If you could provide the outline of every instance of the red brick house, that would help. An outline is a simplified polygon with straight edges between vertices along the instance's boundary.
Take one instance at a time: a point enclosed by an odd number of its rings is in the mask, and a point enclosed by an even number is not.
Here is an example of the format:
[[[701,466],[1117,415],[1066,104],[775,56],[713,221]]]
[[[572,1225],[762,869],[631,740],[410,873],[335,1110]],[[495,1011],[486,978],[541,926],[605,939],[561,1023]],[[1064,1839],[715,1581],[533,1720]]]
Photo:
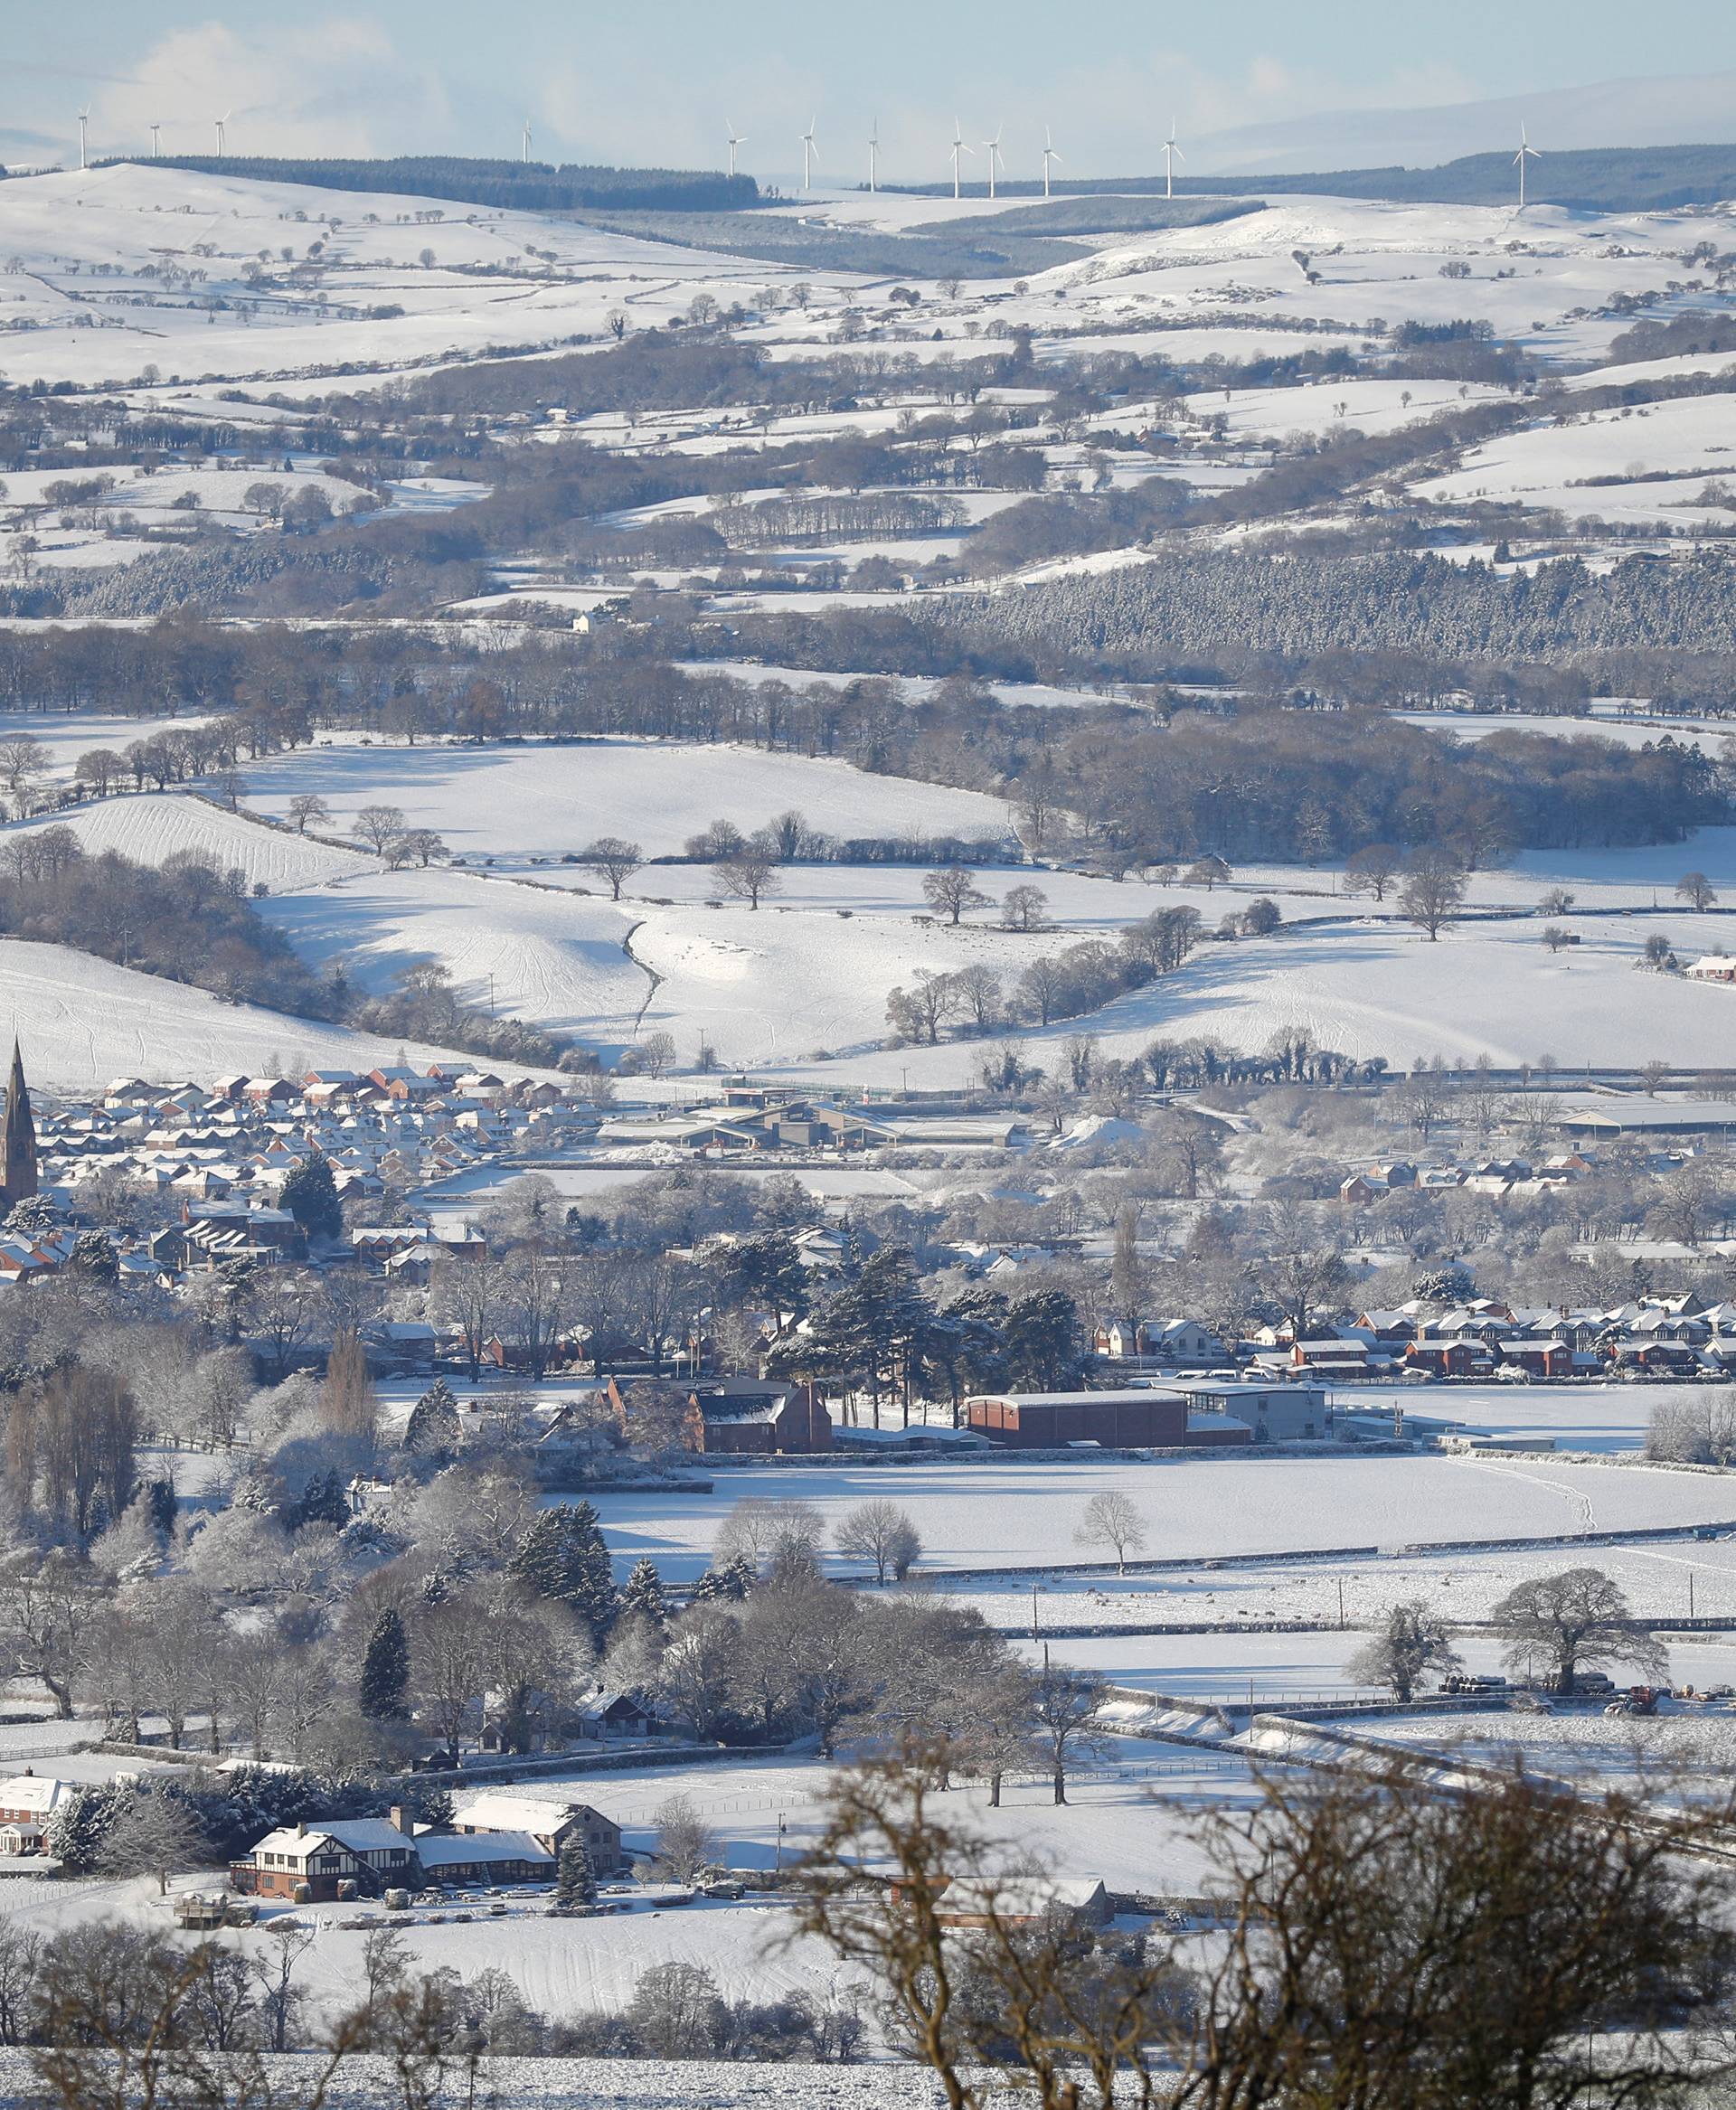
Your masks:
[[[805,1383],[740,1379],[708,1380],[693,1388],[689,1395],[688,1447],[705,1453],[751,1454],[806,1453],[831,1449],[834,1427],[816,1387]]]

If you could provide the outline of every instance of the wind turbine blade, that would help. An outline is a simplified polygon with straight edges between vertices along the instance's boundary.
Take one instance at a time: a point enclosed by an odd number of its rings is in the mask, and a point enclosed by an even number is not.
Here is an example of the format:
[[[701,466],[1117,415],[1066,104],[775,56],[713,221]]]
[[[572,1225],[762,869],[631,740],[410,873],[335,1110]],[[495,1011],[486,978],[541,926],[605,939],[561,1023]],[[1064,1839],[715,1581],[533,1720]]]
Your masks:
[[[1185,161],[1185,155],[1180,148],[1172,143],[1172,149],[1177,161]]]

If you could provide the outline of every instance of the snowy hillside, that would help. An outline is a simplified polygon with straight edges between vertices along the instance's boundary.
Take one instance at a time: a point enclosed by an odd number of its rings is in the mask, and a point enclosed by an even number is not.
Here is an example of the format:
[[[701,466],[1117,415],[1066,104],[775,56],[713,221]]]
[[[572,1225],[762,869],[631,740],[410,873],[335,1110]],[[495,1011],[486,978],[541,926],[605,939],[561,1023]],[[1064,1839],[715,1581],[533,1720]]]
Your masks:
[[[28,1051],[32,1081],[51,1091],[89,1096],[123,1074],[159,1082],[208,1081],[225,1074],[283,1075],[321,1067],[362,1069],[399,1062],[401,1043],[247,1005],[226,1003],[203,992],[61,947],[11,939],[0,942],[0,1035],[16,1034]],[[408,1058],[429,1063],[451,1051],[411,1046]]]

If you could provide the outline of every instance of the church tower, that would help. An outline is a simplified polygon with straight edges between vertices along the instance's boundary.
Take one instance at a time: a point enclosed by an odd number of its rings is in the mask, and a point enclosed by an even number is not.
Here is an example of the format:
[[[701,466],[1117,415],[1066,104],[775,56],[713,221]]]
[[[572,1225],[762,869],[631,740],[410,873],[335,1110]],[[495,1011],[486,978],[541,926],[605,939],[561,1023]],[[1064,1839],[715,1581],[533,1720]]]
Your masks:
[[[3,1157],[0,1161],[0,1201],[7,1210],[38,1192],[38,1163],[36,1135],[18,1042],[15,1037],[5,1100]]]

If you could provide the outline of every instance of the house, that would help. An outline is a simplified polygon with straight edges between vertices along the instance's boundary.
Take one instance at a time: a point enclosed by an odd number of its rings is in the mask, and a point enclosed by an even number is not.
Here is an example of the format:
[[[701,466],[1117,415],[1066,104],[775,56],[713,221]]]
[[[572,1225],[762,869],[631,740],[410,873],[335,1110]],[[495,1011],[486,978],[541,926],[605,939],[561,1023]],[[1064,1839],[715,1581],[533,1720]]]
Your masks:
[[[1488,1375],[1494,1365],[1495,1348],[1479,1335],[1446,1340],[1425,1338],[1411,1342],[1404,1351],[1403,1361],[1407,1368],[1433,1377],[1458,1379]]]
[[[1292,1343],[1287,1363],[1295,1371],[1305,1371],[1317,1378],[1350,1381],[1387,1373],[1392,1360],[1383,1353],[1376,1353],[1367,1342],[1355,1337],[1327,1337],[1297,1340]]]
[[[75,1785],[52,1776],[38,1776],[27,1769],[24,1774],[0,1781],[0,1854],[15,1856],[43,1853],[47,1822],[75,1793]]]
[[[340,1881],[354,1881],[363,1892],[373,1893],[391,1883],[406,1884],[417,1879],[418,1868],[413,1832],[401,1808],[394,1807],[388,1819],[349,1820],[278,1828],[259,1840],[246,1856],[230,1866],[231,1886],[242,1893],[313,1902],[335,1900]]]
[[[695,1386],[688,1395],[689,1415],[687,1447],[703,1452],[782,1454],[830,1450],[833,1441],[832,1421],[816,1388],[806,1383],[729,1378]]]
[[[1684,971],[1687,977],[1710,983],[1736,984],[1736,958],[1722,955],[1712,955],[1695,960]]]
[[[624,1693],[602,1691],[582,1703],[576,1715],[580,1736],[601,1740],[619,1739],[642,1740],[656,1734],[656,1723],[643,1705]]]
[[[1135,1321],[1119,1320],[1098,1326],[1094,1338],[1096,1352],[1111,1360],[1154,1359],[1167,1364],[1194,1364],[1205,1367],[1222,1361],[1225,1352],[1222,1340],[1196,1319],[1149,1319]]]
[[[556,1860],[568,1839],[577,1832],[584,1836],[594,1872],[601,1879],[626,1871],[630,1860],[623,1849],[621,1827],[588,1803],[487,1790],[469,1797],[458,1810],[450,1830],[463,1837],[495,1833],[515,1833],[528,1836],[541,1851]]]

